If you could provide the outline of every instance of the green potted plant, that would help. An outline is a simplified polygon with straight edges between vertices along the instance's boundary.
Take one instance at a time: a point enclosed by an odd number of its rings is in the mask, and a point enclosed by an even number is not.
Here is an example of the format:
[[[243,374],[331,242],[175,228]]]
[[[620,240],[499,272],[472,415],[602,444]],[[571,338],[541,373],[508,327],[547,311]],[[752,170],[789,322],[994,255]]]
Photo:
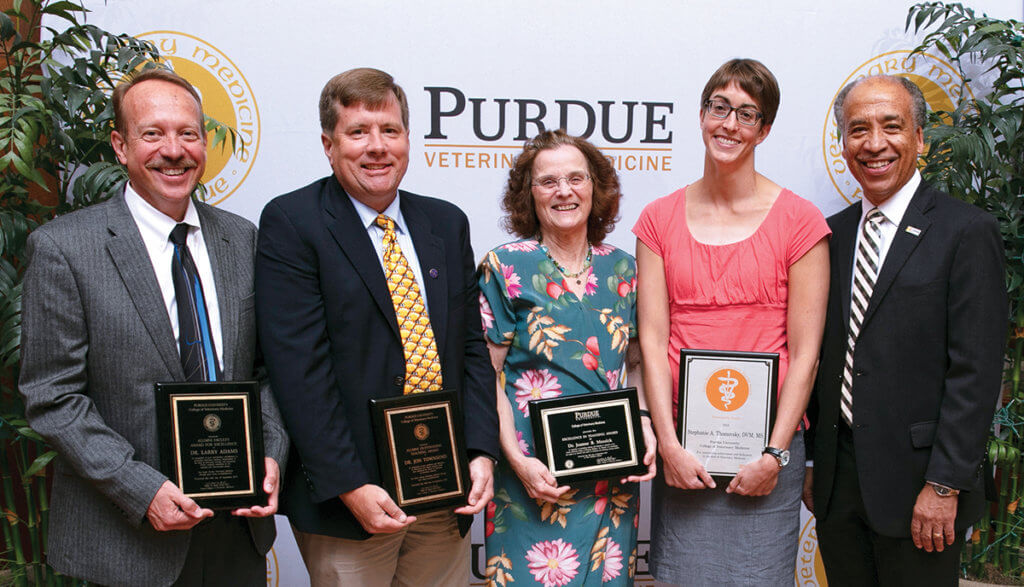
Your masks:
[[[66,585],[80,583],[59,575],[47,566],[45,555],[49,464],[56,454],[27,425],[17,387],[19,360],[21,289],[26,237],[32,229],[54,217],[105,199],[121,190],[127,176],[117,161],[109,141],[114,119],[109,93],[125,74],[160,61],[155,46],[127,35],[110,33],[85,22],[88,10],[76,2],[64,0],[0,0],[0,232],[0,440],[4,453],[0,461],[0,503],[4,553],[0,557],[0,584]],[[235,131],[207,117],[206,128],[214,134],[213,145],[235,145]],[[198,197],[205,195],[200,185]]]
[[[939,53],[961,73],[960,99],[951,112],[932,112],[925,133],[929,149],[923,177],[954,196],[979,206],[999,219],[1005,246],[1007,269],[1006,285],[1010,302],[1011,326],[1009,330],[1003,400],[995,418],[986,456],[995,467],[998,496],[989,513],[976,526],[964,549],[963,562],[966,575],[992,580],[1012,580],[1020,585],[1022,576],[1021,539],[1024,534],[1024,511],[1017,507],[1024,492],[1024,481],[1021,477],[1021,455],[1024,448],[1024,389],[1021,385],[1022,357],[1024,353],[1024,190],[1024,26],[1021,22],[976,15],[973,10],[956,3],[928,2],[911,6],[904,27],[909,31],[929,31],[915,52]]]

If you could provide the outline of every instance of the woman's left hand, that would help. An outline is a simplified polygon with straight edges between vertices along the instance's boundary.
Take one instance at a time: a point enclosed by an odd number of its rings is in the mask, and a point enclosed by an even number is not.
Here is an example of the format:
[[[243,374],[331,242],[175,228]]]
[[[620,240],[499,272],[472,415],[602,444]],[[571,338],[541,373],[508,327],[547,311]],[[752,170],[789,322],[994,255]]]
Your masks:
[[[763,454],[760,458],[742,466],[727,488],[726,492],[749,496],[760,496],[767,495],[773,490],[777,483],[780,470],[777,459],[769,454]]]
[[[632,475],[622,480],[621,483],[632,482],[639,482],[651,480],[656,476],[657,470],[656,456],[657,454],[657,439],[652,426],[650,418],[641,416],[642,432],[646,450],[643,458],[643,462],[648,468],[647,472],[642,475]]]

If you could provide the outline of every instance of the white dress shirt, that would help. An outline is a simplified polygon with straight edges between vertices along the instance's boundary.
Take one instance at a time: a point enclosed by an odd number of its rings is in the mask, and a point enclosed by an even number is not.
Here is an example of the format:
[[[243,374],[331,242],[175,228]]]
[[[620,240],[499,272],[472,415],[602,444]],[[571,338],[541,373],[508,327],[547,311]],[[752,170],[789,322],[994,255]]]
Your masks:
[[[170,234],[178,222],[155,208],[134,191],[129,182],[125,191],[125,201],[142,237],[158,282],[176,342],[179,342],[179,324],[175,294],[171,269],[174,247],[170,240]],[[190,225],[186,243],[195,263],[202,285],[219,365],[223,368],[222,331],[217,294],[209,254],[204,240],[199,215],[190,199],[182,222]]]
[[[916,169],[913,176],[893,195],[877,207],[885,219],[879,223],[881,235],[879,262],[879,272],[884,264],[885,259],[904,215],[913,197],[921,182],[921,175]],[[857,233],[854,251],[859,250],[859,245],[866,217],[869,211],[876,207],[866,199],[861,199],[862,211]],[[853,274],[856,270],[855,266],[851,274],[851,285]],[[917,227],[908,227],[909,231]]]
[[[390,205],[381,213],[391,218],[395,223],[395,230],[398,244],[407,260],[413,272],[421,293],[421,297],[429,315],[429,305],[424,287],[424,280],[422,271],[415,248],[400,209],[400,193],[394,199]],[[386,271],[384,260],[383,240],[386,231],[375,223],[379,212],[348,195],[353,204],[362,223],[367,229],[382,268]]]

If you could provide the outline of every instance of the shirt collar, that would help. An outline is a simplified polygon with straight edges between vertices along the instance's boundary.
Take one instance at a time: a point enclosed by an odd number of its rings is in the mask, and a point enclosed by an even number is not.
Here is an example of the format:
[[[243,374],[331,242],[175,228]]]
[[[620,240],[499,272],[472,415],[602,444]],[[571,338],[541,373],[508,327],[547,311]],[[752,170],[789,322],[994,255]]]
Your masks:
[[[892,196],[882,203],[878,208],[889,222],[898,227],[908,207],[922,180],[920,173],[915,169],[914,173],[910,179]],[[875,207],[871,202],[866,199],[862,199],[862,221],[868,212]]]
[[[383,214],[391,218],[395,223],[397,232],[402,233],[408,233],[400,208],[400,194],[396,194],[396,196],[388,207],[384,211],[379,213],[374,209],[346,194],[354,206],[359,217],[363,225],[368,229],[376,227],[376,219],[379,214]]]
[[[129,181],[125,188],[125,201],[133,217],[141,230],[145,230],[155,234],[163,235],[165,239],[169,238],[171,232],[179,222],[157,209],[144,199],[134,190]],[[201,228],[201,223],[195,206],[190,197],[182,223],[189,224],[191,233],[193,228]]]

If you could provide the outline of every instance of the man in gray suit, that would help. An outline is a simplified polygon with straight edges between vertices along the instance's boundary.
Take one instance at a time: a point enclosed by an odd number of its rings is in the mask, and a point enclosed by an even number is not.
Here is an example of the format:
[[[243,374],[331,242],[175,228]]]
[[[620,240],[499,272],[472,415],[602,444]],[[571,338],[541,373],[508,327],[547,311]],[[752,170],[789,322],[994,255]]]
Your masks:
[[[186,80],[168,71],[153,68],[118,86],[114,94],[115,130],[110,138],[119,160],[128,170],[129,182],[123,195],[49,222],[31,234],[28,245],[29,264],[24,279],[21,388],[29,422],[58,452],[55,464],[47,555],[51,565],[62,573],[106,585],[265,585],[265,555],[274,541],[280,468],[289,448],[269,386],[262,386],[267,505],[219,513],[200,507],[159,471],[154,382],[187,380],[179,352],[179,309],[189,309],[176,295],[170,267],[176,250],[168,235],[183,233],[205,298],[218,380],[245,380],[255,378],[256,344],[252,271],[257,232],[250,222],[190,198],[204,170],[206,141],[200,97]]]

